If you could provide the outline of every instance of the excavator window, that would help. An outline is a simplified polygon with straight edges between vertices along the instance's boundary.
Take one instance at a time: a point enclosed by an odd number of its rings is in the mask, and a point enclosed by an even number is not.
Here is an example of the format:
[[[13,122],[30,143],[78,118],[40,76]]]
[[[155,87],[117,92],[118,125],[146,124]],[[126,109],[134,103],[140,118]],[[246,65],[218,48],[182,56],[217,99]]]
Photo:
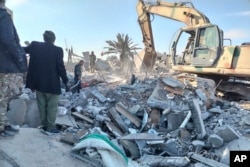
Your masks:
[[[195,41],[195,30],[191,29],[193,30],[180,30],[177,34],[175,38],[175,42],[173,43],[174,45],[172,46],[176,52],[173,54],[175,55],[174,57],[175,59],[173,60],[177,63],[175,64],[184,65],[191,65],[192,63],[193,54]]]
[[[191,60],[192,62],[192,58],[194,47],[194,37],[192,36],[191,35],[188,39],[188,41],[184,51],[183,52],[183,64],[184,64],[188,65],[192,63]]]
[[[188,57],[187,55],[187,51],[189,47],[190,43],[189,42],[187,43],[188,40],[190,36],[190,34],[184,31],[180,31],[176,33],[175,42],[173,44],[175,45],[172,47],[176,48],[174,49],[176,52],[174,54],[176,64],[182,65],[185,64],[190,64],[191,62],[191,57]]]
[[[201,47],[206,46],[205,35],[205,29],[201,29],[203,30],[200,30],[199,43],[199,45],[197,46]]]
[[[195,66],[208,67],[213,65],[217,59],[218,58],[218,54],[217,53],[220,46],[219,38],[219,34],[218,30],[216,26],[208,26],[210,27],[206,27],[199,29],[198,34],[198,41],[194,52],[193,65]]]

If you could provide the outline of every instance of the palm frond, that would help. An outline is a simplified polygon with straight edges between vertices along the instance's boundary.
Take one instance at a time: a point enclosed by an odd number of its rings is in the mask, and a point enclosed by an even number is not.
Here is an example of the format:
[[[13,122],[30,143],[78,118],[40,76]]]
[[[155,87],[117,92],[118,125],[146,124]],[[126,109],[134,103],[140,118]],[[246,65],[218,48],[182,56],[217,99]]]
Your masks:
[[[108,47],[103,47],[108,50],[102,53],[105,54],[119,54],[121,58],[122,57],[127,56],[131,57],[136,51],[137,50],[142,48],[137,47],[138,45],[139,44],[134,44],[131,38],[129,38],[128,34],[125,35],[121,33],[118,33],[116,36],[116,40],[107,40],[106,42],[108,45]]]

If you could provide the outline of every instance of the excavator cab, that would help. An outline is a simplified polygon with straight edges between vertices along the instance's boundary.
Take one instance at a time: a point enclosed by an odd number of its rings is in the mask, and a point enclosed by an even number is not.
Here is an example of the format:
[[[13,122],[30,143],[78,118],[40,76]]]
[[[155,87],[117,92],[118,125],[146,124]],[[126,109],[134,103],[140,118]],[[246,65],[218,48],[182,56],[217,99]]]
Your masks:
[[[221,35],[220,30],[216,25],[208,24],[207,25],[201,26],[195,26],[183,28],[178,31],[176,36],[172,42],[171,49],[172,65],[175,66],[179,66],[183,65],[183,66],[206,67],[213,67],[213,65],[217,63],[217,59],[218,60],[221,53],[220,53],[222,49],[222,42]]]

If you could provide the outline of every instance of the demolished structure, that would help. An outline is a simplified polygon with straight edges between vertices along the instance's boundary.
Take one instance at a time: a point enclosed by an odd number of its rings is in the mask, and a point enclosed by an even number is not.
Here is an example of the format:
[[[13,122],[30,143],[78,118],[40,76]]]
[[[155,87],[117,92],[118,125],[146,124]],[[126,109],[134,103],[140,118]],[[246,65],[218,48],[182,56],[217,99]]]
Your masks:
[[[124,166],[159,167],[161,166],[182,167],[224,167],[229,166],[229,158],[230,150],[249,150],[250,116],[249,111],[238,103],[225,100],[217,96],[216,87],[214,81],[184,74],[172,74],[166,73],[161,77],[158,73],[152,73],[145,78],[145,74],[135,72],[130,79],[124,80],[122,75],[106,72],[102,72],[105,82],[97,72],[93,79],[89,79],[78,95],[71,92],[63,92],[60,98],[59,110],[56,122],[61,131],[60,141],[68,144],[72,146],[71,156],[75,158],[79,159],[91,166],[102,167]],[[34,114],[36,109],[34,101],[35,94],[27,90],[20,98],[11,103],[9,113],[10,121],[23,127],[35,127],[39,126],[39,121],[32,122],[28,118],[31,112]],[[22,117],[15,117],[15,105],[23,109],[23,113]]]

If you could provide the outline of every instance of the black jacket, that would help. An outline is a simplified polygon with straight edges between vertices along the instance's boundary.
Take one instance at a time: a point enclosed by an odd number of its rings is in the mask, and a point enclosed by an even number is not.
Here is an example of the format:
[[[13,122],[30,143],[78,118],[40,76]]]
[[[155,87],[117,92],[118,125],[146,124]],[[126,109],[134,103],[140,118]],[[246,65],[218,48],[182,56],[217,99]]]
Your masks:
[[[12,20],[10,15],[8,14],[6,9],[4,9],[0,8],[0,73],[22,73],[27,71],[27,61],[25,52],[21,46],[19,42],[19,38]]]
[[[24,48],[25,50],[30,56],[29,66],[27,76],[26,83],[26,87],[31,89],[32,90],[37,90],[46,93],[56,94],[60,94],[61,92],[60,77],[65,85],[66,83],[67,85],[68,79],[66,73],[66,71],[63,60],[63,52],[62,48],[54,45],[54,44],[47,42],[37,42],[33,41],[30,45]]]

